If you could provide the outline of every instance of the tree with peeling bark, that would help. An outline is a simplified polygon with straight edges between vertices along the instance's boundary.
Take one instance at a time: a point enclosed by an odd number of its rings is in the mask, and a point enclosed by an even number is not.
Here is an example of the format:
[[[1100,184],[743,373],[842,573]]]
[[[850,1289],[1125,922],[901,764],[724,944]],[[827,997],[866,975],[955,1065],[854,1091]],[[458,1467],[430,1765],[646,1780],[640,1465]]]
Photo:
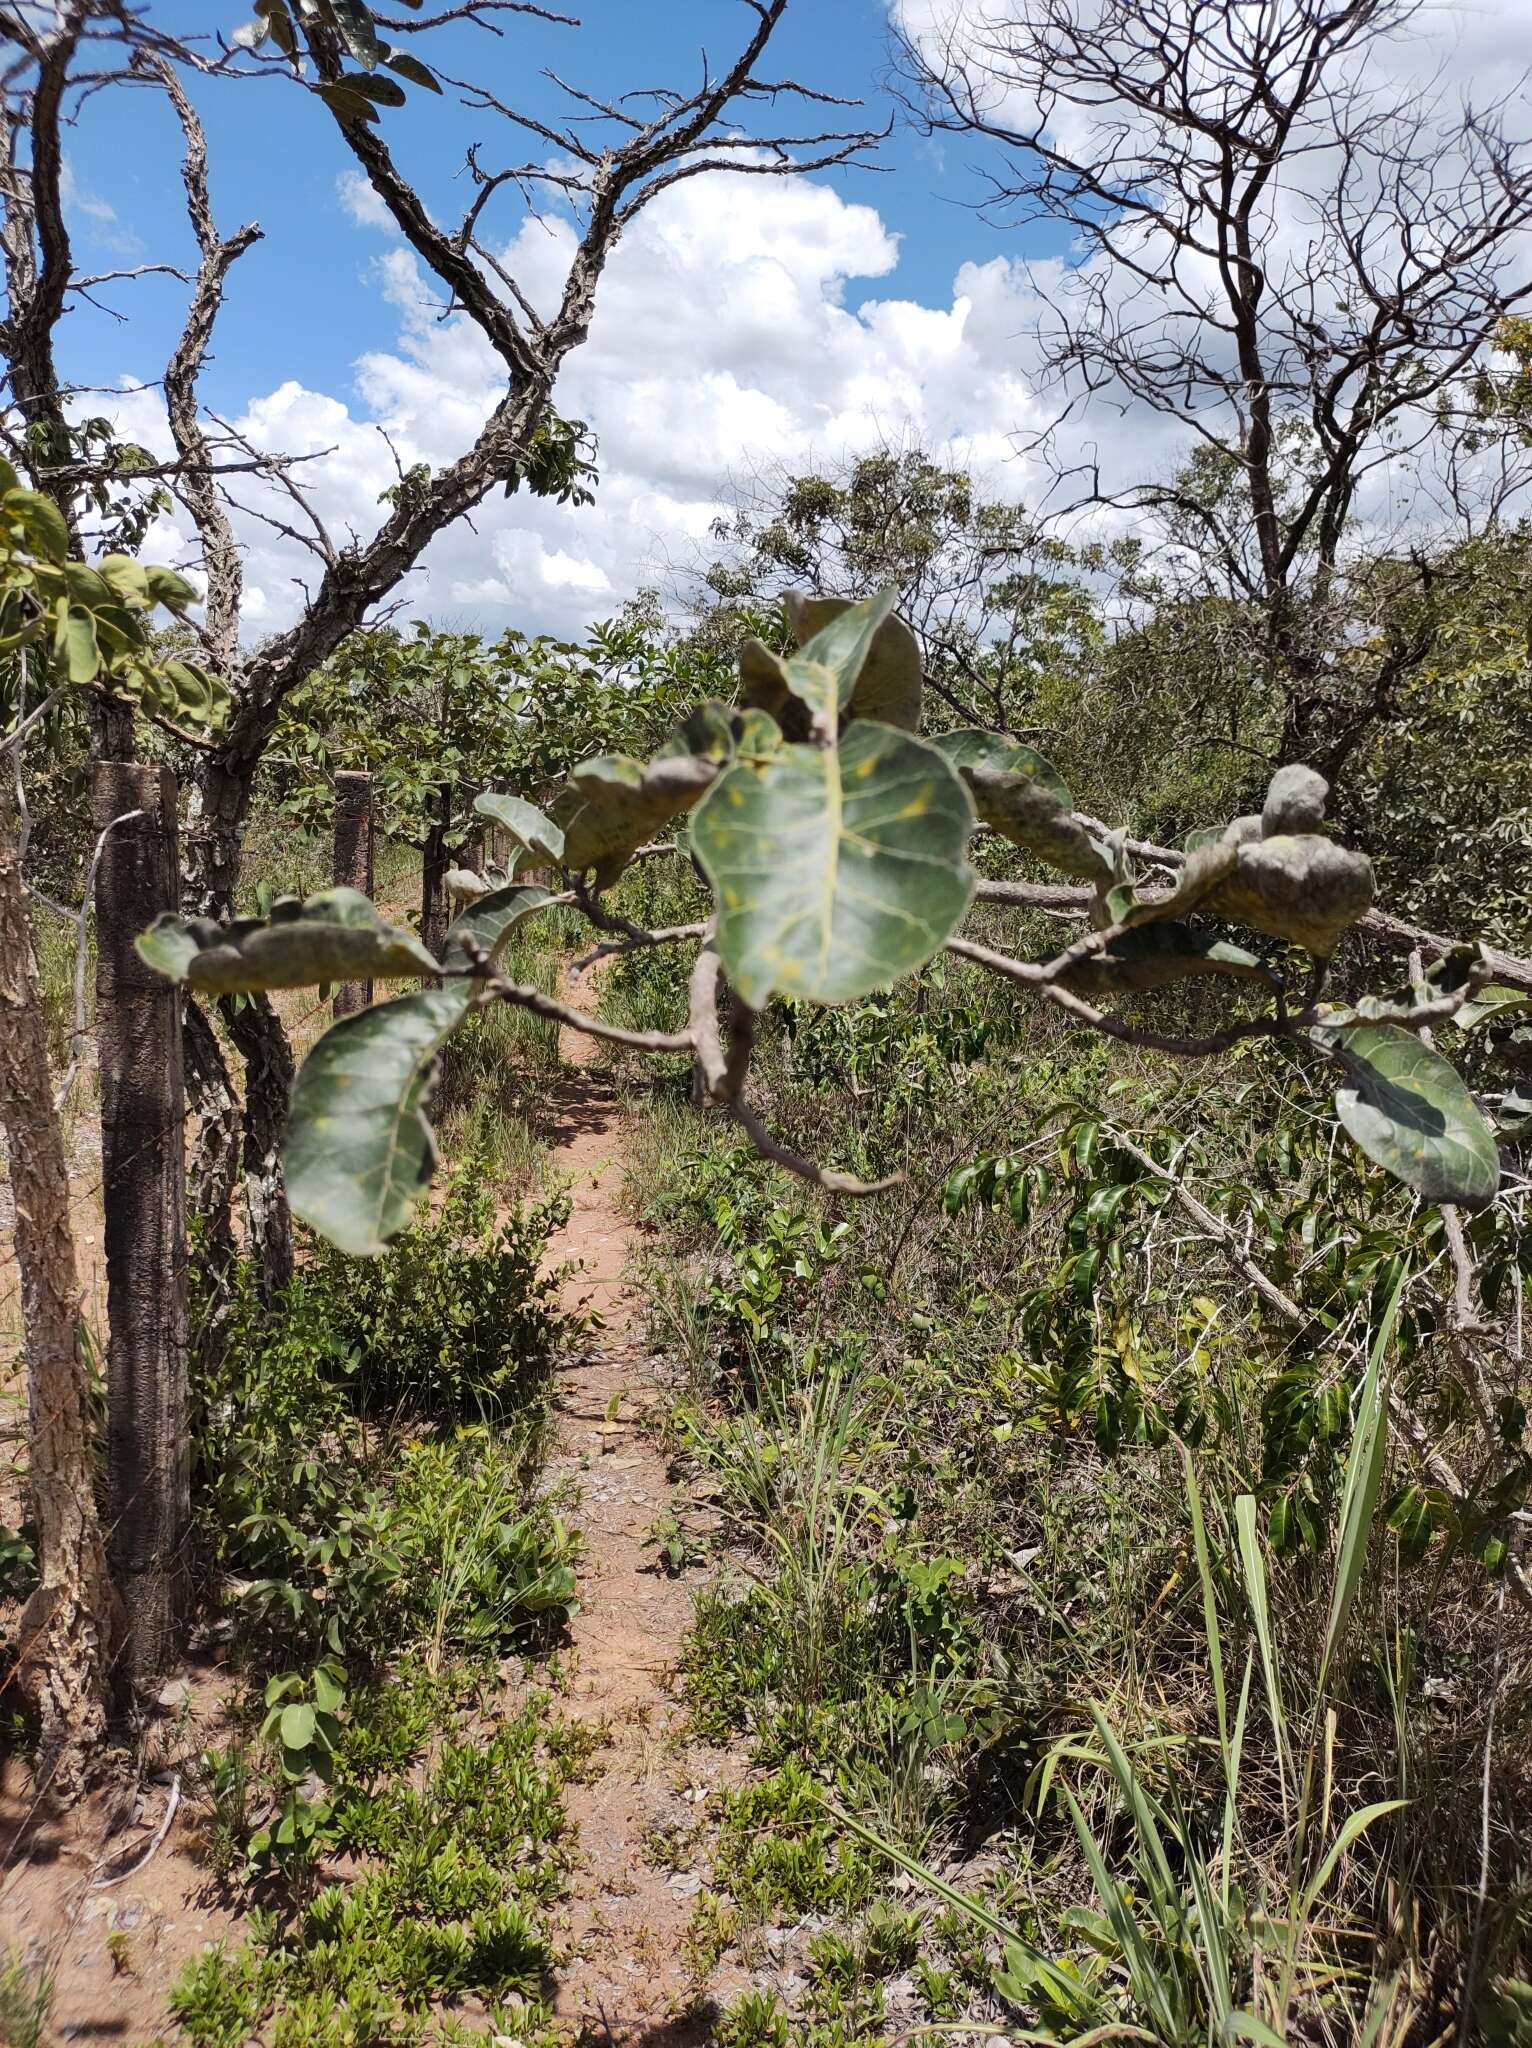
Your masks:
[[[150,636],[156,607],[183,614],[196,593],[176,574],[113,555],[92,569],[70,558],[68,532],[52,499],[23,487],[9,465],[0,460],[0,648],[14,720],[0,747],[6,773],[0,805],[0,1105],[14,1205],[28,1379],[27,1487],[39,1561],[39,1582],[21,1620],[20,1682],[39,1727],[38,1780],[44,1796],[66,1802],[80,1792],[106,1731],[118,1660],[129,1646],[95,1497],[97,1461],[62,1127],[50,1069],[22,868],[26,828],[11,787],[24,797],[23,749],[61,697],[82,689],[117,718],[157,706],[163,716],[212,722],[218,693],[202,672],[156,653]],[[76,1002],[82,1013],[89,900],[79,915]],[[105,824],[86,875],[88,891],[114,825],[127,822],[116,816]],[[162,1272],[152,1284],[168,1296],[174,1288]],[[128,1247],[150,1255],[161,1246]]]
[[[980,0],[902,38],[911,107],[928,127],[993,144],[987,211],[1002,224],[1062,223],[1080,252],[1051,285],[1039,275],[1041,368],[1060,405],[1029,450],[1053,475],[1053,510],[1071,520],[1106,507],[1146,514],[1167,592],[1225,603],[1241,660],[1268,674],[1282,702],[1276,762],[1309,762],[1335,784],[1434,644],[1431,605],[1399,605],[1400,564],[1423,598],[1433,595],[1437,546],[1421,533],[1420,505],[1433,499],[1461,520],[1490,526],[1527,471],[1515,434],[1490,436],[1484,367],[1506,320],[1532,291],[1525,247],[1532,216],[1532,149],[1517,123],[1521,82],[1506,80],[1476,105],[1454,105],[1443,85],[1386,75],[1422,10],[1418,0],[1286,0],[1253,9],[1237,0]],[[1105,475],[1087,435],[1097,409],[1162,416],[1192,430],[1194,452],[1173,477]],[[1390,505],[1405,495],[1414,509],[1405,531],[1392,533]],[[1380,552],[1392,573],[1371,575]]]
[[[118,1621],[96,1500],[89,1375],[81,1323],[81,1294],[70,1218],[68,1176],[50,1069],[9,788],[0,782],[0,1102],[15,1207],[16,1256],[21,1276],[28,1382],[28,1496],[39,1556],[39,1582],[21,1621],[20,1689],[39,1725],[38,1780],[51,1795],[66,1803],[80,1794],[90,1761],[106,1734]]]
[[[826,93],[763,69],[790,0],[741,0],[742,33],[733,54],[682,90],[642,82],[622,99],[600,99],[568,84],[569,119],[550,123],[516,101],[517,22],[525,16],[579,30],[574,18],[524,0],[472,0],[431,12],[385,12],[354,0],[270,1],[227,42],[198,30],[176,35],[114,0],[69,0],[45,20],[25,6],[0,6],[0,33],[14,51],[4,82],[4,251],[10,307],[5,337],[10,373],[3,445],[81,534],[90,489],[122,481],[110,457],[79,448],[55,344],[71,296],[106,285],[81,274],[70,245],[63,196],[63,133],[87,90],[164,93],[181,125],[187,209],[199,252],[183,327],[163,377],[171,455],[133,467],[133,490],[166,489],[193,522],[207,595],[197,633],[233,699],[226,729],[197,758],[197,810],[188,845],[188,907],[217,918],[233,908],[241,838],[257,771],[284,704],[304,679],[389,600],[433,539],[499,488],[570,493],[582,487],[579,435],[553,411],[558,376],[587,336],[608,258],[642,209],[677,182],[717,171],[774,178],[863,160],[879,139]],[[199,387],[232,270],[261,240],[255,222],[224,233],[213,211],[207,134],[186,80],[238,91],[259,75],[330,123],[443,299],[444,309],[472,324],[499,359],[503,387],[467,449],[440,470],[403,466],[372,535],[337,540],[317,511],[302,462],[257,446],[201,406]],[[226,1026],[244,1062],[244,1155],[253,1245],[273,1286],[291,1269],[290,1237],[277,1160],[293,1061],[274,1011],[261,999],[225,1011]],[[316,577],[294,624],[254,647],[244,635],[244,568],[230,508],[254,478],[266,497],[252,510],[312,555]],[[471,199],[455,224],[434,219],[406,165],[410,134],[406,87],[457,98]],[[575,225],[574,249],[553,303],[540,308],[496,252],[491,233],[502,209],[553,206]],[[194,1018],[193,1084],[209,1113],[199,1146],[201,1209],[229,1182],[217,1150],[228,1089],[209,1069],[214,1042]],[[432,56],[442,30],[484,34],[485,66],[471,80],[451,77]],[[746,119],[763,107],[802,115],[753,130]],[[107,753],[129,744],[120,723],[96,737]]]

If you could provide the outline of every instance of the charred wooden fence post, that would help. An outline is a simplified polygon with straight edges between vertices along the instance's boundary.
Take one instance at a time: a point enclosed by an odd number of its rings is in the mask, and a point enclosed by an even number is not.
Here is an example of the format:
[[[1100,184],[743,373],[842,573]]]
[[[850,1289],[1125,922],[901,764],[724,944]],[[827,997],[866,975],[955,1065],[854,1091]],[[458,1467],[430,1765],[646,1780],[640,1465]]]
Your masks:
[[[449,921],[445,876],[452,863],[447,841],[452,821],[455,784],[445,783],[438,788],[433,806],[433,814],[424,845],[422,871],[421,939],[426,948],[439,956]]]
[[[371,897],[374,891],[374,859],[372,777],[369,773],[342,771],[335,775],[334,853],[333,876],[335,886],[349,886]],[[371,981],[340,984],[333,994],[333,1014],[338,1018],[369,1006],[374,996]]]
[[[109,1339],[107,1367],[108,1412],[109,1550],[128,1622],[127,1674],[141,1684],[162,1672],[176,1649],[190,1515],[187,1362],[184,1096],[181,993],[137,958],[133,939],[162,911],[180,909],[175,778],[167,768],[99,760],[92,769],[92,820],[102,838],[96,882],[97,998]]]

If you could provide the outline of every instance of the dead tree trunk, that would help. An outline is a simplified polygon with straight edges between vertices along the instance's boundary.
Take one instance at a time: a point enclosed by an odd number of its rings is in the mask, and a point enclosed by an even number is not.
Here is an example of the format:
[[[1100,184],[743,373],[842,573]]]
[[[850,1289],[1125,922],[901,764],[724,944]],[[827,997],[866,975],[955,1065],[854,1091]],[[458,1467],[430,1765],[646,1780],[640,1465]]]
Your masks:
[[[338,772],[335,777],[336,800],[334,826],[334,881],[337,886],[349,886],[371,897],[374,891],[374,869],[372,775],[362,772]],[[334,991],[333,1010],[337,1018],[371,1005],[373,994],[372,982],[342,984]]]
[[[94,822],[100,833],[135,809],[143,814],[111,830],[102,850],[97,880],[97,1002],[101,1073],[103,1176],[109,1331],[108,1366],[110,1551],[129,1619],[128,1670],[134,1681],[147,1682],[163,1670],[176,1645],[189,1519],[184,1112],[181,999],[178,990],[139,961],[132,941],[161,911],[180,909],[175,780],[167,768],[98,760],[92,776]]]
[[[7,1146],[28,1380],[28,1509],[37,1531],[39,1582],[21,1617],[19,1684],[40,1725],[37,1782],[48,1798],[64,1805],[79,1797],[106,1732],[121,1612],[110,1581],[96,1498],[88,1368],[81,1338],[80,1299],[62,1134],[54,1105],[35,962],[16,849],[13,807],[6,784],[0,783],[0,1114]]]

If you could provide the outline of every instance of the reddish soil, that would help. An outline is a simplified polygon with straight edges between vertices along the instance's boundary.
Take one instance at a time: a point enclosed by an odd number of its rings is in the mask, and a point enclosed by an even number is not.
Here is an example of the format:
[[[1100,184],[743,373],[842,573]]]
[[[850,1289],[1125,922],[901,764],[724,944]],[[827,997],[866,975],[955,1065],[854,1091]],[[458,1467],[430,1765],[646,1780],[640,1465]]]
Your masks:
[[[196,1822],[187,1802],[180,1803],[168,1837],[144,1868],[116,1883],[104,1882],[133,1869],[153,1841],[166,1811],[175,1762],[223,1740],[220,1673],[203,1668],[172,1682],[143,1747],[140,1778],[128,1779],[59,1823],[37,1815],[25,1766],[14,1758],[0,1765],[0,1946],[18,1947],[34,1972],[51,1972],[55,1988],[47,2040],[138,2044],[168,2032],[166,1996],[185,1961],[209,1943],[237,1933],[237,1922],[218,1897],[192,1839]],[[134,1768],[122,1753],[124,1774]],[[171,1771],[153,1768],[163,1758]]]
[[[570,1788],[569,1803],[581,1835],[556,2007],[572,2035],[587,2041],[669,2048],[709,2039],[710,1998],[734,1994],[736,1982],[698,1983],[686,1960],[684,1938],[705,1872],[708,1795],[742,1775],[737,1756],[690,1741],[674,1689],[675,1668],[692,1609],[691,1583],[665,1575],[648,1532],[677,1503],[655,1425],[672,1398],[663,1366],[643,1340],[640,1304],[628,1271],[638,1234],[621,1210],[622,1130],[615,1089],[588,1057],[588,1040],[567,1030],[560,1045],[566,1062],[554,1107],[549,1173],[570,1185],[572,1217],[549,1250],[553,1262],[577,1261],[565,1298],[597,1309],[600,1321],[560,1376],[557,1446],[548,1478],[579,1496],[573,1519],[587,1539],[562,1708],[603,1732],[588,1782]],[[118,1787],[59,1825],[36,1816],[24,1763],[0,1761],[0,1940],[55,1976],[50,2040],[138,2044],[168,2033],[166,1994],[187,1958],[217,1939],[239,1940],[239,1920],[220,1903],[194,1848],[195,1815],[184,1802],[167,1837],[143,1870],[110,1887],[98,1882],[134,1865],[156,1835],[169,1790],[167,1767],[222,1739],[221,1672],[208,1666],[174,1683],[145,1734],[144,1757]],[[99,1259],[99,1236],[82,1213],[84,1257]]]
[[[684,1938],[707,1863],[700,1843],[694,1852],[700,1868],[675,1870],[676,1853],[658,1854],[658,1843],[696,1841],[710,1793],[741,1776],[734,1755],[689,1741],[672,1682],[693,1602],[687,1582],[664,1574],[648,1534],[656,1520],[678,1504],[652,1423],[670,1404],[664,1368],[642,1339],[640,1305],[627,1272],[639,1235],[620,1208],[622,1134],[614,1089],[588,1060],[581,1034],[566,1030],[560,1039],[568,1076],[550,1170],[569,1181],[574,1209],[550,1256],[582,1261],[567,1290],[570,1303],[588,1301],[603,1318],[585,1353],[560,1378],[558,1452],[550,1476],[574,1481],[582,1497],[576,1518],[588,1544],[572,1637],[574,1674],[567,1709],[606,1732],[593,1781],[570,1789],[569,1805],[580,1829],[580,1858],[570,1910],[574,1954],[561,1977],[556,2009],[590,2040],[655,2048],[708,2038],[707,1987],[696,1982],[684,1954]]]

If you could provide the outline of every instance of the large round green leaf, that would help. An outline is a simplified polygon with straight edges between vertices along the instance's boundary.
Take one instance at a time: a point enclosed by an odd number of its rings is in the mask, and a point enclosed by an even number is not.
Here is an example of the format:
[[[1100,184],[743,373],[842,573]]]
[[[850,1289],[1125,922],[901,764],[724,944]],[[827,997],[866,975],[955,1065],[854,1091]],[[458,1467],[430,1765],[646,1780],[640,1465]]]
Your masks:
[[[481,895],[457,918],[447,933],[444,948],[444,965],[462,968],[470,959],[464,940],[472,940],[485,954],[493,967],[516,925],[552,900],[550,892],[538,885],[513,883]]]
[[[635,850],[699,801],[718,773],[718,762],[703,755],[679,753],[663,756],[645,764],[629,756],[601,756],[582,764],[571,773],[569,790],[560,797],[558,809],[566,814],[563,859],[568,868],[595,868],[599,887],[609,885]]]
[[[1347,1084],[1336,1092],[1339,1120],[1369,1158],[1414,1188],[1428,1201],[1481,1209],[1493,1199],[1499,1182],[1499,1158],[1493,1134],[1456,1071],[1417,1035],[1397,1025],[1363,1024],[1315,1031],[1316,1038],[1339,1058],[1347,1073]]]
[[[941,947],[967,912],[975,882],[963,853],[974,823],[971,805],[957,775],[933,747],[889,727],[861,719],[849,726],[839,748],[789,744],[764,762],[735,764],[712,789],[691,818],[691,845],[714,891],[718,914],[716,943],[731,984],[746,1002],[759,1009],[775,992],[827,1004],[851,1000],[915,970]]]
[[[536,858],[553,865],[561,864],[564,857],[564,831],[535,806],[517,796],[495,792],[484,792],[475,799],[474,808],[477,813],[488,818]]]
[[[1070,805],[1059,797],[1054,788],[1028,775],[976,762],[964,769],[963,778],[985,823],[1038,858],[1068,873],[1101,886],[1112,883],[1117,869],[1110,849],[1075,816]]]
[[[783,664],[782,672],[788,691],[809,709],[812,737],[824,743],[834,737],[840,713],[848,709],[876,638],[890,617],[896,593],[890,588],[860,602],[831,606],[814,631]],[[789,603],[790,622],[797,624]]]
[[[291,1210],[345,1252],[361,1256],[377,1255],[409,1224],[417,1199],[432,1177],[438,1153],[426,1113],[438,1050],[466,1013],[473,993],[471,983],[458,981],[391,1000],[340,1020],[318,1041],[298,1074],[293,1091],[283,1163]]]
[[[134,941],[144,962],[168,978],[209,993],[253,992],[360,981],[409,978],[436,973],[439,964],[412,933],[385,924],[366,895],[348,888],[335,888],[300,902],[297,898],[279,899],[267,920],[245,919],[223,927],[207,920],[184,920],[168,911]]]
[[[1366,857],[1317,834],[1283,834],[1240,842],[1236,867],[1203,901],[1205,910],[1299,945],[1322,958],[1332,954],[1342,935],[1371,906],[1374,874]]]

